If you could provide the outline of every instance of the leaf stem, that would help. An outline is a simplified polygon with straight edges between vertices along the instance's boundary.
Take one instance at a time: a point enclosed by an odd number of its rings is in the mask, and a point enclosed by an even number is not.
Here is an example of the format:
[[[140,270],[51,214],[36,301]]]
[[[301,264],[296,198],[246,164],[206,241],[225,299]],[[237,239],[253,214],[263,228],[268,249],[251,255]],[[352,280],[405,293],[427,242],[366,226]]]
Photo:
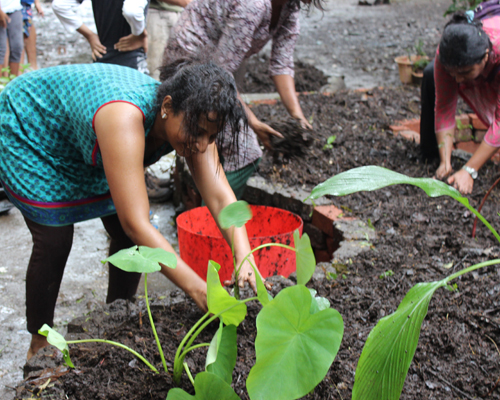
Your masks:
[[[159,373],[157,369],[150,363],[141,355],[127,346],[121,343],[103,339],[84,339],[82,340],[76,340],[66,341],[66,343],[71,344],[85,343],[92,342],[97,342],[110,344],[124,349],[132,353],[151,369],[153,371],[156,373]]]
[[[191,382],[194,387],[194,380],[190,370],[189,369],[187,362],[184,362],[183,365],[186,372],[190,381],[191,381]]]
[[[487,261],[477,264],[474,265],[459,271],[454,274],[451,275],[445,279],[446,284],[450,281],[455,279],[464,274],[484,267],[492,265],[496,265],[500,264],[500,259],[494,259],[496,260],[491,260]]]
[[[168,373],[168,370],[165,358],[163,352],[162,348],[155,326],[150,308],[148,297],[147,282],[147,278],[148,274],[146,272],[145,274],[145,298],[147,310],[151,326],[156,342],[165,372]]]

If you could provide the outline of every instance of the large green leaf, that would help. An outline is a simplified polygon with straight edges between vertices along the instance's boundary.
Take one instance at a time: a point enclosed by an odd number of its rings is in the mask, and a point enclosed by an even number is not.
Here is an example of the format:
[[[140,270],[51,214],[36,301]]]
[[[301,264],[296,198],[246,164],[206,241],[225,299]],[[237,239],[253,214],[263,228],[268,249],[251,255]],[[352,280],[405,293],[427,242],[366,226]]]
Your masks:
[[[226,206],[219,214],[218,219],[220,225],[222,229],[227,229],[232,226],[241,227],[247,223],[252,217],[252,213],[250,208],[247,202],[243,201],[237,201]]]
[[[258,299],[262,305],[262,306],[266,306],[273,298],[272,297],[268,292],[263,282],[257,269],[253,264],[252,266],[256,279],[257,295]]]
[[[296,263],[297,283],[304,285],[310,280],[313,274],[316,267],[316,262],[315,258],[308,235],[305,232],[300,239],[299,236],[299,232],[297,229],[293,234],[296,251]]]
[[[230,307],[236,305],[236,306],[225,312],[220,316],[226,325],[233,325],[238,326],[245,318],[247,311],[246,304],[239,301],[233,297],[222,287],[218,273],[220,265],[210,259],[208,264],[207,275],[207,302],[210,313],[214,314],[218,314]]]
[[[468,199],[462,196],[459,191],[439,180],[428,178],[414,178],[377,166],[366,166],[352,169],[334,176],[314,188],[310,196],[311,200],[326,195],[342,196],[361,191],[373,191],[388,186],[398,184],[410,184],[421,188],[431,197],[436,197],[446,195],[455,199],[467,206],[469,205]]]
[[[334,360],[339,348],[342,338],[344,329],[341,315],[335,309],[327,309],[314,314],[310,313],[312,297],[306,286],[298,285],[283,290],[265,307],[261,310],[257,317],[256,358],[256,363],[250,372],[246,384],[249,395],[252,400],[288,400],[300,398],[310,392],[325,376]]]
[[[417,346],[422,323],[427,313],[429,303],[434,293],[437,289],[446,285],[446,280],[441,281],[417,284],[409,291],[399,306],[395,313],[381,319],[370,333],[368,337],[359,360],[355,375],[352,399],[357,400],[395,400],[399,399],[407,373]]]
[[[236,328],[233,324],[223,327],[222,321],[221,325],[211,342],[207,355],[206,364],[206,371],[215,374],[229,384],[232,382],[232,373],[236,363],[237,351],[237,339]]]
[[[47,337],[48,343],[52,345],[61,351],[63,355],[64,360],[69,367],[74,368],[74,366],[70,358],[69,353],[69,348],[67,343],[64,337],[56,331],[46,324],[44,324],[38,331],[39,334]]]
[[[171,268],[175,268],[177,262],[176,255],[160,248],[151,248],[144,246],[134,246],[130,248],[121,250],[101,262],[104,263],[108,262],[121,269],[128,272],[145,273],[150,273],[160,271],[162,267],[158,264],[161,263]]]
[[[202,372],[197,374],[194,382],[195,392],[195,396],[190,395],[183,390],[178,388],[171,389],[168,393],[166,400],[240,400],[230,385],[216,375],[208,372]]]

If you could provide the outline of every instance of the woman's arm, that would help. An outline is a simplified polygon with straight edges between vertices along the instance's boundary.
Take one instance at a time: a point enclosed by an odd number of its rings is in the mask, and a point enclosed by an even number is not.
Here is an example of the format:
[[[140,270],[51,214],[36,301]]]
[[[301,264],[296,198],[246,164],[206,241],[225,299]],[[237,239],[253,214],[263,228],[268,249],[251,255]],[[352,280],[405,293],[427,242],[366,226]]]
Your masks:
[[[189,167],[197,187],[202,197],[218,225],[218,216],[222,209],[237,200],[227,180],[223,170],[219,163],[219,159],[216,147],[212,142],[204,153],[198,153],[186,158]],[[232,228],[228,230],[220,229],[224,237],[229,244],[234,243],[234,249],[237,266],[249,254],[251,250],[245,226],[240,228]],[[241,269],[238,278],[238,285],[242,288],[247,281],[256,293],[255,277],[250,263],[246,262]],[[255,264],[253,257],[249,259]]]
[[[453,143],[455,127],[436,132],[436,137],[437,141],[440,160],[440,164],[435,174],[436,178],[442,179],[448,176],[452,172],[451,161],[451,156],[453,148]]]
[[[175,253],[173,248],[163,236],[152,225],[149,220],[149,204],[144,177],[144,165],[145,137],[142,112],[132,104],[118,102],[109,104],[101,108],[95,116],[95,130],[111,195],[121,224],[125,232],[135,244],[156,248],[161,248],[170,252]],[[177,268],[173,269],[162,266],[162,273],[194,299],[200,308],[206,310],[206,284],[177,254]]]
[[[434,75],[436,99],[435,108],[435,129],[440,158],[440,165],[436,173],[436,177],[441,179],[447,176],[452,172],[451,167],[451,153],[453,146],[453,140],[456,124],[455,118],[458,95],[458,85],[454,78],[446,72],[439,60],[439,54],[437,52],[434,65]]]
[[[465,165],[478,171],[499,149],[488,144],[483,140],[478,148],[470,159]],[[458,189],[463,194],[469,194],[472,192],[474,180],[466,170],[462,169],[453,174],[448,180],[448,183]]]
[[[54,0],[52,4],[52,9],[66,30],[70,32],[75,31],[75,30],[85,37],[91,47],[91,54],[94,61],[106,54],[106,47],[102,45],[97,34],[90,30],[83,22],[80,16],[74,10],[81,4],[76,0]]]
[[[277,90],[280,95],[281,99],[287,110],[290,115],[295,119],[299,121],[303,128],[308,129],[312,129],[312,127],[305,117],[302,110],[296,93],[294,79],[291,75],[276,75],[272,77]]]
[[[147,44],[146,19],[145,11],[148,4],[148,0],[124,0],[122,10],[123,16],[131,28],[131,34],[123,37],[114,45],[115,49],[123,52],[136,50],[142,48],[147,52]]]

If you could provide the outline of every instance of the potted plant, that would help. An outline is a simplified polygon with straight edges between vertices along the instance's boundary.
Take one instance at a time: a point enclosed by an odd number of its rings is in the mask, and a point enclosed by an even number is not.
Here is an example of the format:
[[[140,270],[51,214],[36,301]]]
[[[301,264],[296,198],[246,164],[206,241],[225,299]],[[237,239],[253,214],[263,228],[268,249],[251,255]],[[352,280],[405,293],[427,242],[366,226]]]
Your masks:
[[[408,48],[408,54],[400,56],[395,58],[395,61],[398,65],[400,79],[403,84],[418,83],[414,81],[413,74],[414,70],[417,68],[422,71],[429,62],[429,59],[423,49],[423,44],[422,40],[419,40],[414,47],[415,54],[411,54],[411,50]],[[415,79],[419,80],[418,79],[418,74]],[[422,77],[423,73],[419,76]]]

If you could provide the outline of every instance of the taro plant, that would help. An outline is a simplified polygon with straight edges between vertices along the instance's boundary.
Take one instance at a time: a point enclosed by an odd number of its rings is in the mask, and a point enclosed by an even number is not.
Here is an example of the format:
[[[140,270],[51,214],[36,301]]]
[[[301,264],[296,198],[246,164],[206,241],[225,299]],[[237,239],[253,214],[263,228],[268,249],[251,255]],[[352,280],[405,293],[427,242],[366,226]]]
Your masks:
[[[305,286],[312,276],[316,265],[307,233],[300,238],[297,230],[294,234],[295,247],[279,244],[265,244],[255,248],[252,252],[271,246],[278,246],[296,251],[297,269],[297,285],[282,290],[274,299],[268,294],[255,266],[253,265],[257,286],[257,296],[241,300],[231,296],[221,285],[218,273],[219,265],[213,261],[209,262],[207,274],[208,312],[193,327],[181,342],[174,361],[174,381],[179,381],[184,368],[197,393],[193,396],[178,388],[170,389],[166,400],[235,400],[240,399],[231,387],[232,374],[236,361],[237,340],[236,329],[246,316],[246,303],[257,300],[263,305],[257,317],[257,334],[255,343],[256,361],[246,381],[249,398],[253,400],[262,399],[284,400],[300,398],[310,392],[323,379],[334,360],[340,346],[343,334],[343,321],[339,313],[331,308],[327,299],[316,297],[316,293]],[[246,202],[236,202],[229,208],[224,209],[219,218],[220,226],[241,226],[252,217]],[[198,373],[194,379],[184,360],[189,351],[207,345],[208,349],[205,371]],[[221,319],[220,326],[211,343],[193,344],[195,339],[206,326],[217,318]],[[239,272],[240,266],[234,270]]]
[[[149,304],[147,285],[147,274],[161,270],[160,263],[172,268],[176,268],[177,260],[175,254],[166,251],[158,248],[154,249],[143,246],[134,246],[130,248],[122,250],[102,261],[104,263],[109,262],[119,268],[128,272],[145,273],[145,298],[147,310],[152,329],[165,372],[168,372],[166,361],[163,352],[156,330],[152,316]],[[120,347],[132,353],[149,367],[153,371],[158,373],[158,370],[147,360],[141,355],[127,346],[117,342],[103,339],[93,339],[71,340],[67,341],[63,336],[46,324],[39,330],[39,334],[46,336],[49,343],[57,348],[63,353],[63,357],[66,363],[69,367],[74,368],[69,355],[69,349],[68,344],[74,344],[92,342],[106,343]]]
[[[218,273],[220,266],[213,261],[209,261],[207,273],[207,298],[208,312],[193,326],[182,340],[175,354],[173,366],[173,381],[179,383],[184,370],[197,392],[194,397],[179,388],[170,389],[167,400],[195,399],[200,400],[235,400],[240,399],[231,387],[233,370],[236,364],[237,350],[237,327],[246,317],[247,310],[246,303],[258,300],[263,307],[257,317],[257,334],[255,343],[256,361],[246,381],[246,385],[250,399],[255,400],[271,399],[278,400],[292,400],[302,397],[311,391],[326,375],[339,349],[344,329],[342,317],[337,311],[331,308],[327,299],[316,296],[316,292],[305,286],[312,276],[316,265],[309,238],[306,233],[300,237],[298,231],[293,233],[295,247],[277,243],[264,244],[252,250],[235,270],[236,275],[252,252],[271,246],[277,246],[295,251],[297,266],[297,285],[284,289],[273,299],[268,293],[255,265],[252,265],[256,278],[257,296],[241,300],[233,297],[222,287]],[[145,293],[147,310],[165,371],[167,367],[150,312],[147,289],[147,273],[160,270],[158,262],[175,268],[175,255],[159,249],[150,249],[146,247],[133,248],[119,252],[105,260],[126,271],[145,273]],[[119,346],[130,351],[157,373],[156,368],[137,352],[119,343],[100,339],[66,341],[60,334],[45,325],[39,332],[47,336],[49,343],[60,349],[67,364],[73,366],[69,357],[68,343],[103,342]],[[219,218],[220,227],[242,226],[253,216],[246,202],[237,202],[221,211]],[[185,361],[187,355],[193,349],[208,347],[205,369],[194,378]],[[216,319],[220,320],[218,330],[210,343],[194,343],[203,329]]]
[[[500,258],[477,264],[461,270],[440,281],[419,283],[408,292],[394,313],[381,319],[370,333],[365,344],[357,366],[352,396],[353,400],[368,400],[375,399],[395,400],[400,398],[406,376],[417,347],[421,327],[428,310],[428,306],[433,295],[438,288],[447,288],[452,290],[457,287],[449,283],[463,274],[488,266],[500,264]],[[315,199],[324,195],[342,196],[361,191],[372,191],[394,184],[410,184],[423,189],[429,197],[448,196],[456,200],[467,208],[483,222],[500,242],[500,236],[484,217],[470,205],[468,199],[462,196],[457,190],[438,180],[427,178],[412,178],[377,166],[366,166],[347,171],[331,178],[314,188],[310,198]]]

